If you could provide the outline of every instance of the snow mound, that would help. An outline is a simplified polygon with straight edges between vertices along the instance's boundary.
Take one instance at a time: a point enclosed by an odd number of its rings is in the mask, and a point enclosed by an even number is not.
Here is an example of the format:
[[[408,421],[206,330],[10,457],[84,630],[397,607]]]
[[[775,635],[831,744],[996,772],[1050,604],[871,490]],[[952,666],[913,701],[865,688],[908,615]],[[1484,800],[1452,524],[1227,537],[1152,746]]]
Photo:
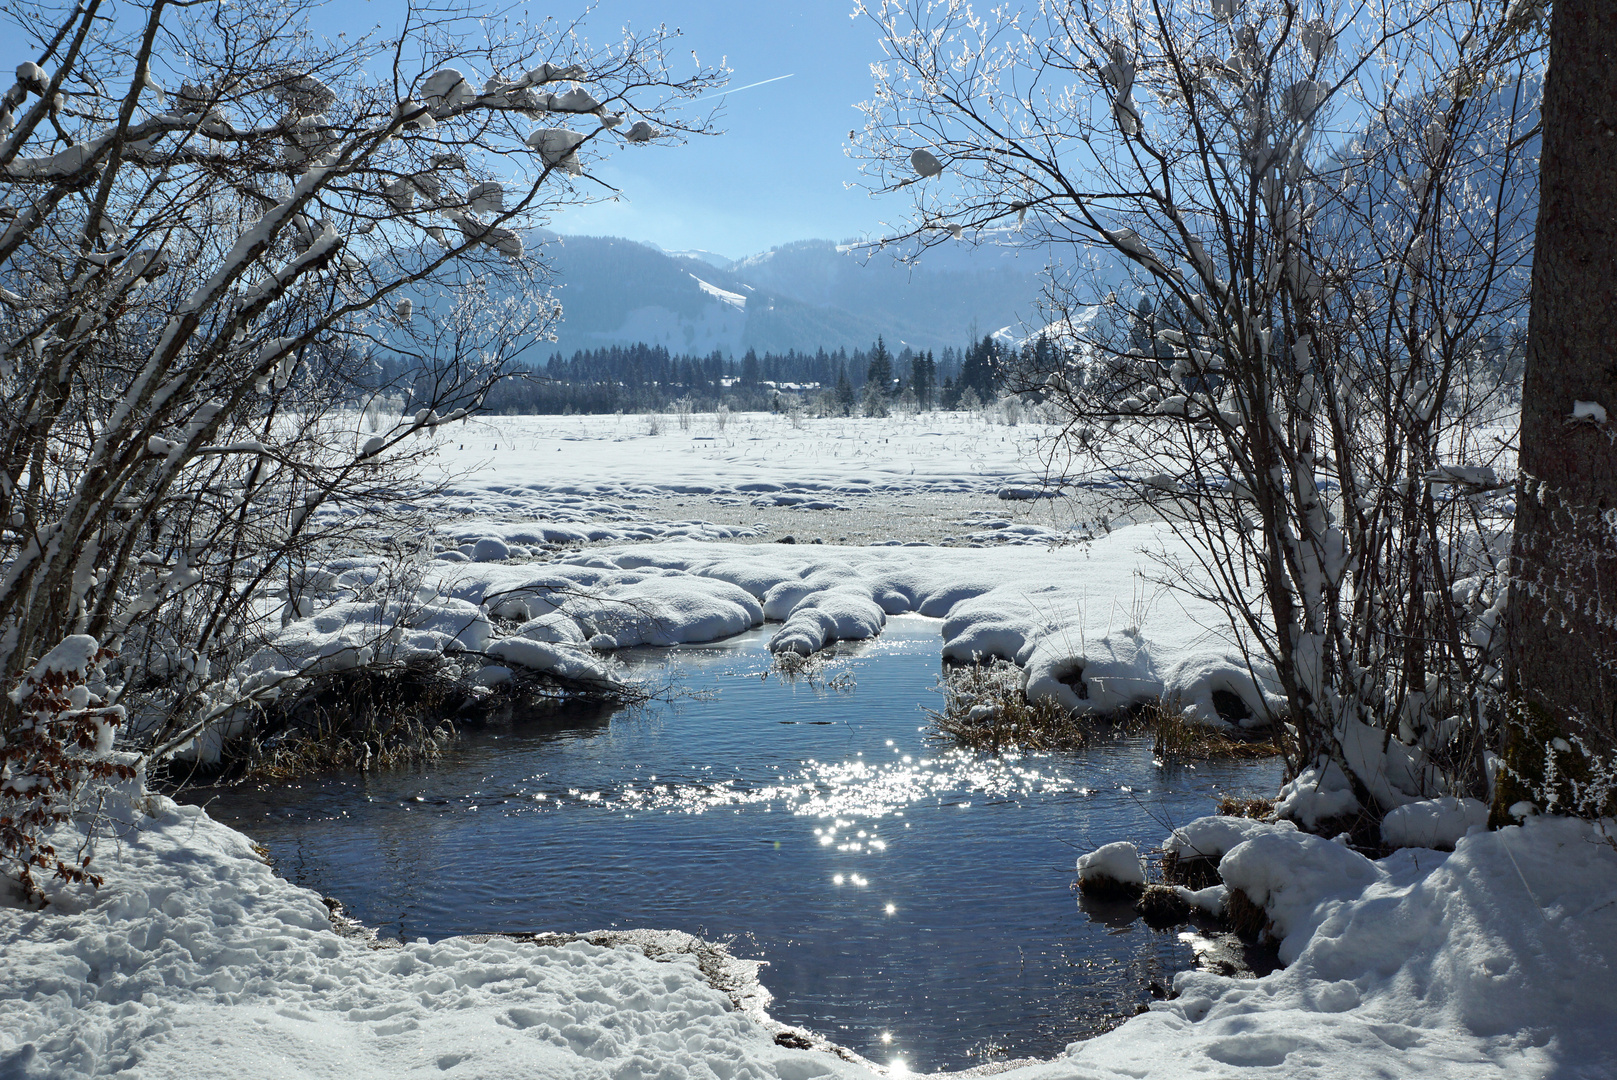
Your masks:
[[[530,620],[517,627],[512,636],[530,639],[535,641],[582,645],[586,639],[575,620],[557,611]]]
[[[1273,924],[1273,934],[1280,941],[1282,962],[1290,962],[1299,954],[1309,935],[1328,912],[1327,902],[1343,896],[1358,896],[1381,872],[1375,863],[1342,844],[1306,833],[1268,832],[1251,837],[1227,851],[1219,863],[1219,873],[1227,888],[1242,891],[1252,902],[1263,909]]]
[[[378,661],[413,662],[457,651],[483,652],[493,632],[488,618],[476,604],[447,597],[437,602],[417,605],[355,601],[336,603],[308,618],[294,621],[277,633],[244,665],[247,675],[311,675],[362,667]]]
[[[666,645],[715,640],[737,634],[763,623],[762,606],[746,591],[726,582],[675,572],[632,575],[603,589],[596,595],[574,597],[564,609],[592,639],[604,648],[621,648],[645,644]]]
[[[1283,955],[1289,966],[1260,980],[1233,979],[1201,971],[1181,973],[1173,982],[1179,996],[1095,1039],[1073,1045],[1061,1061],[1009,1075],[1047,1080],[1281,1075],[1295,1079],[1561,1077],[1589,1080],[1617,1074],[1617,1036],[1608,1019],[1617,1009],[1617,904],[1617,854],[1587,822],[1535,818],[1526,825],[1462,837],[1451,855],[1409,848],[1375,864],[1357,862],[1339,845],[1303,834],[1254,840],[1241,871],[1254,889],[1265,879],[1289,928]]]
[[[1175,830],[1162,844],[1162,852],[1183,858],[1198,857],[1218,861],[1227,852],[1240,844],[1257,837],[1272,834],[1291,835],[1298,831],[1291,821],[1268,821],[1219,815],[1199,818]]]
[[[595,648],[705,641],[740,632],[768,619],[782,622],[770,645],[772,651],[809,654],[837,642],[879,635],[887,616],[909,612],[942,619],[942,656],[958,663],[1004,658],[1024,667],[1023,689],[1031,701],[1052,700],[1073,712],[1111,713],[1151,699],[1176,700],[1192,722],[1228,726],[1218,710],[1218,694],[1241,704],[1239,723],[1256,727],[1283,708],[1270,668],[1246,660],[1238,643],[1206,628],[1222,625],[1218,612],[1192,596],[1152,591],[1137,572],[1150,551],[1173,551],[1180,543],[1165,525],[1123,527],[1081,546],[1062,548],[972,549],[725,544],[681,541],[590,549],[541,566],[485,563],[437,566],[435,584],[446,595],[485,605],[504,618],[529,619],[556,611],[567,615]]]
[[[1299,822],[1304,828],[1313,829],[1320,821],[1359,812],[1361,806],[1346,775],[1334,761],[1327,762],[1305,769],[1292,781],[1282,787],[1275,808],[1276,817]]]
[[[1383,842],[1391,847],[1420,847],[1450,849],[1471,830],[1485,828],[1489,817],[1489,807],[1478,800],[1444,797],[1433,800],[1423,800],[1406,804],[1389,812],[1382,822],[1381,831]]]
[[[476,541],[470,554],[471,560],[479,563],[503,561],[511,557],[510,547],[503,541],[496,537],[483,537]]]
[[[1165,691],[1177,705],[1186,721],[1214,727],[1266,727],[1270,716],[1283,714],[1287,706],[1272,665],[1255,657],[1243,657],[1238,649],[1202,650],[1175,658],[1167,665],[1163,678]]]
[[[1144,866],[1135,845],[1128,842],[1113,842],[1077,858],[1076,867],[1080,883],[1085,885],[1114,883],[1125,886],[1143,886],[1145,882]]]
[[[487,648],[487,656],[508,666],[515,666],[573,681],[609,685],[615,682],[608,665],[587,648],[575,645],[546,642],[523,637],[506,637],[495,642]]]

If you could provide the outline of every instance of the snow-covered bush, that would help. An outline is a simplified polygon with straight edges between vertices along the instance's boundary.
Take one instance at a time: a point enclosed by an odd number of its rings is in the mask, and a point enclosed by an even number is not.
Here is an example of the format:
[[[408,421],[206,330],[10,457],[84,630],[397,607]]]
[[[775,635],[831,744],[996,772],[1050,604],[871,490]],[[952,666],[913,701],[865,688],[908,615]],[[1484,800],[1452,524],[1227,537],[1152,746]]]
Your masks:
[[[122,706],[106,703],[111,692],[102,679],[104,665],[112,656],[91,636],[74,634],[38,660],[6,697],[17,719],[0,737],[0,876],[18,883],[26,901],[40,896],[39,872],[72,883],[100,884],[100,878],[88,872],[89,858],[59,852],[43,837],[72,814],[87,782],[132,778],[135,767],[113,756],[114,737],[125,716]]]
[[[1169,0],[1146,6],[1127,0],[985,12],[943,0],[890,0],[869,7],[888,44],[860,144],[874,189],[906,188],[917,207],[903,240],[924,248],[968,235],[1079,250],[1048,282],[1044,333],[1008,383],[1058,411],[1064,436],[1051,458],[1074,482],[1126,488],[1192,542],[1193,564],[1166,566],[1166,580],[1221,603],[1233,631],[1280,683],[1291,776],[1329,758],[1376,811],[1437,794],[1485,797],[1501,724],[1489,709],[1499,683],[1511,415],[1501,355],[1525,323],[1536,178],[1536,110],[1542,42],[1528,18],[1478,26],[1476,5],[1456,0],[1394,0],[1351,8],[1290,0]],[[918,177],[911,156],[918,146],[943,165]]]
[[[14,686],[60,643],[88,635],[113,652],[102,708],[128,707],[147,750],[160,755],[190,743],[206,726],[276,692],[272,683],[245,689],[235,667],[278,623],[305,615],[319,591],[302,574],[309,557],[364,538],[408,547],[419,524],[400,498],[400,479],[439,426],[475,412],[514,354],[547,337],[558,311],[522,235],[552,210],[588,197],[571,179],[610,147],[687,129],[663,114],[675,101],[714,85],[713,71],[680,78],[665,64],[662,29],[592,50],[570,26],[542,23],[497,32],[473,17],[412,17],[403,40],[323,38],[309,28],[315,5],[146,6],[135,19],[108,19],[92,5],[63,8],[54,28],[35,7],[7,13],[17,39],[56,42],[4,95],[0,157],[0,425],[6,480],[0,487],[0,677]],[[33,715],[15,698],[0,713],[0,737],[13,747]],[[400,413],[381,406],[390,394],[410,401]],[[512,300],[491,303],[493,278]],[[649,119],[619,129],[630,111]]]

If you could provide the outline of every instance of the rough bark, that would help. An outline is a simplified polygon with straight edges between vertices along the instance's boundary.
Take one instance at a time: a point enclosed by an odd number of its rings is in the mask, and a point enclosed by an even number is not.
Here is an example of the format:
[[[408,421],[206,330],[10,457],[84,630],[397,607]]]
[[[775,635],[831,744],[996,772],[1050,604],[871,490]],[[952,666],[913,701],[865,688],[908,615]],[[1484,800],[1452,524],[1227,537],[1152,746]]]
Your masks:
[[[1550,58],[1543,96],[1541,178],[1523,405],[1509,625],[1511,691],[1516,702],[1566,733],[1582,737],[1589,751],[1603,756],[1617,746],[1617,4],[1610,0],[1555,0],[1552,13]],[[1608,420],[1572,420],[1577,401],[1602,405]]]

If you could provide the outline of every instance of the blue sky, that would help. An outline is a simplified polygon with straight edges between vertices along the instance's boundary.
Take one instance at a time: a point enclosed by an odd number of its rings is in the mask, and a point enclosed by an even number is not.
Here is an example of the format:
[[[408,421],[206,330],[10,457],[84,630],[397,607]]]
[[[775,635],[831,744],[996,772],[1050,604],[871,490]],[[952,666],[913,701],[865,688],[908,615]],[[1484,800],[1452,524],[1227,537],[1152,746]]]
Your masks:
[[[620,235],[672,248],[703,247],[735,258],[800,238],[840,239],[875,231],[884,206],[860,190],[846,191],[843,184],[856,178],[855,164],[843,154],[849,130],[863,124],[853,104],[870,96],[870,63],[881,56],[873,22],[851,18],[852,0],[661,2],[641,0],[607,0],[591,16],[590,23],[603,28],[625,22],[652,25],[659,19],[684,31],[685,41],[704,62],[727,61],[733,87],[790,74],[790,78],[727,95],[720,123],[726,133],[678,148],[655,148],[617,155],[601,176],[624,191],[628,202],[575,211],[556,224],[561,231]]]
[[[854,104],[871,96],[870,64],[882,58],[874,22],[863,16],[853,19],[854,0],[601,0],[583,23],[589,41],[602,45],[615,40],[625,24],[648,31],[661,22],[684,32],[672,51],[677,74],[692,71],[691,51],[706,65],[727,64],[732,88],[778,79],[705,102],[700,109],[723,105],[717,124],[725,133],[679,146],[626,147],[597,172],[602,180],[623,192],[621,201],[573,209],[551,221],[551,227],[563,233],[613,235],[655,243],[671,250],[701,248],[737,258],[798,239],[840,239],[878,233],[882,217],[901,218],[909,206],[901,200],[874,201],[863,191],[844,188],[859,175],[844,151],[849,130],[863,124]],[[406,8],[402,0],[332,0],[314,11],[309,22],[317,33],[358,35],[380,26],[384,34],[397,29]],[[488,10],[512,19],[574,18],[584,14],[585,0],[557,6],[516,4]],[[11,51],[32,55],[38,43],[13,41]],[[119,17],[138,18],[129,7]]]
[[[863,123],[853,104],[870,96],[870,64],[882,58],[873,22],[864,17],[852,18],[853,0],[750,0],[602,0],[586,19],[589,39],[604,44],[626,23],[649,30],[660,22],[684,31],[675,55],[689,68],[691,50],[706,64],[726,63],[732,70],[731,87],[792,76],[725,96],[719,123],[726,133],[681,147],[628,147],[598,171],[601,179],[623,191],[623,201],[572,210],[551,224],[560,232],[623,236],[673,249],[703,248],[736,258],[798,239],[841,239],[878,231],[882,216],[901,216],[905,206],[875,201],[862,191],[843,188],[857,177],[855,164],[843,154],[848,132]],[[338,0],[326,9],[332,21],[318,20],[327,33],[390,23],[402,6],[394,0]],[[575,14],[564,8],[533,7],[533,16]]]

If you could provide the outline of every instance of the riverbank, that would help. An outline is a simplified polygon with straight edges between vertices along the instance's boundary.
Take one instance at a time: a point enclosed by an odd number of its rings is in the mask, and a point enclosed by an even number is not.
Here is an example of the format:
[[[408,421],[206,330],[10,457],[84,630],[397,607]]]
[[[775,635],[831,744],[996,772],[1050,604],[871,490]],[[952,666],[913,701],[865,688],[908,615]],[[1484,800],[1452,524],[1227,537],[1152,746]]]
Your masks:
[[[544,946],[496,938],[454,938],[387,949],[335,931],[320,896],[277,877],[244,836],[211,820],[204,810],[126,791],[107,799],[100,810],[112,833],[96,843],[96,861],[108,881],[99,892],[54,887],[47,912],[1,907],[0,1068],[7,1077],[137,1076],[142,1078],[258,1075],[346,1078],[443,1076],[717,1080],[866,1080],[880,1074],[869,1064],[787,1044],[710,980],[696,955],[674,951],[654,961],[634,944]],[[1534,819],[1519,827],[1466,835],[1451,853],[1412,848],[1375,862],[1305,833],[1253,840],[1226,853],[1223,865],[1271,915],[1288,968],[1254,981],[1186,971],[1174,979],[1173,996],[1106,1035],[1069,1046],[1066,1055],[1006,1073],[1017,1080],[1280,1075],[1291,1077],[1606,1077],[1617,1068],[1617,1038],[1608,1021],[1617,1005],[1617,851],[1586,822]],[[81,842],[82,833],[67,828],[54,839],[63,847]]]

